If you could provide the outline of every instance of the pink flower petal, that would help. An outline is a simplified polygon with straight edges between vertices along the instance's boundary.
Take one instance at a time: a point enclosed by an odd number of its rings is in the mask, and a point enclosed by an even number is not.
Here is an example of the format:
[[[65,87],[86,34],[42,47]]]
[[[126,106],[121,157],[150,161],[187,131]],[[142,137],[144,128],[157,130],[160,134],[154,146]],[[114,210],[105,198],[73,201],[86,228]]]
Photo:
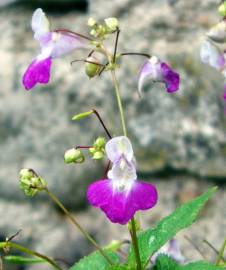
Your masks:
[[[34,60],[29,66],[26,71],[23,77],[23,84],[26,90],[29,90],[34,87],[37,83],[46,84],[49,82],[50,76],[50,70],[52,61],[50,57],[48,58],[43,60],[37,61],[39,60]]]
[[[143,182],[135,181],[130,191],[125,192],[121,192],[114,190],[113,185],[113,181],[107,179],[103,179],[105,180],[100,180],[90,185],[87,192],[87,197],[90,204],[101,209],[113,223],[126,224],[134,215],[136,211],[141,210],[145,210],[151,208],[156,204],[157,200],[157,193],[156,188],[152,185],[148,183]]]

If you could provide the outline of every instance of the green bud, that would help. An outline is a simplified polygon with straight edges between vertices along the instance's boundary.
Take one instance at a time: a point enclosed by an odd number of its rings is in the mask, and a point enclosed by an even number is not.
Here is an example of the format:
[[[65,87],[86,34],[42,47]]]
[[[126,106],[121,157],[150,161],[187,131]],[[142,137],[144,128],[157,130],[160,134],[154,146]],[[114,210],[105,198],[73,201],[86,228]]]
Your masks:
[[[104,157],[104,153],[101,151],[96,151],[93,155],[93,159],[98,160],[103,158]]]
[[[117,18],[113,17],[109,18],[107,18],[105,19],[105,23],[109,29],[110,31],[114,31],[116,30],[118,26],[118,22]]]
[[[106,141],[104,137],[98,137],[94,143],[94,147],[98,148],[102,148],[105,147]]]
[[[41,191],[45,189],[47,185],[46,184],[45,180],[38,176],[36,172],[31,169],[22,169],[19,174],[20,186],[20,188],[24,191],[27,196],[33,196],[39,191]]]
[[[93,18],[89,18],[87,24],[88,26],[93,27],[97,25],[97,23]]]
[[[19,174],[20,179],[31,179],[33,177],[34,173],[32,170],[28,169],[21,169],[20,173]]]
[[[220,16],[225,17],[226,15],[226,0],[225,2],[221,4],[218,8],[218,12]]]
[[[84,155],[83,154],[80,150],[73,148],[71,149],[70,149],[66,151],[64,156],[64,160],[66,164],[75,163],[82,163],[85,159]]]
[[[94,147],[90,147],[92,148],[89,148],[89,152],[92,154],[94,154],[96,150]]]
[[[90,78],[95,77],[98,73],[100,69],[100,66],[97,59],[93,57],[89,57],[85,60],[92,62],[93,62],[95,63],[90,63],[86,62],[85,67],[85,71],[86,75]],[[93,64],[96,63],[98,64]]]
[[[74,115],[72,119],[73,120],[79,120],[84,118],[94,113],[92,112],[94,111],[88,111],[86,112]]]

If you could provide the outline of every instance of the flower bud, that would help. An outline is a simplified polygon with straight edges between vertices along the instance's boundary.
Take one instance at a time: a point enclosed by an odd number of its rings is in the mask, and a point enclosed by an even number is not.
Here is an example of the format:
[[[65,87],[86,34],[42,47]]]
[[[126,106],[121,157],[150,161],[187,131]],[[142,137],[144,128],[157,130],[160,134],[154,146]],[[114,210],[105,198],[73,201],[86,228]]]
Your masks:
[[[104,156],[104,152],[100,151],[96,151],[93,155],[93,159],[98,160],[103,158]]]
[[[23,190],[27,196],[33,196],[39,191],[41,191],[45,189],[46,188],[46,184],[45,180],[38,176],[36,172],[31,169],[22,169],[19,174],[20,186],[21,190],[22,188]]]
[[[97,23],[93,18],[89,18],[87,24],[88,26],[93,27],[97,25]]]
[[[83,154],[80,150],[73,148],[68,150],[65,153],[64,157],[64,161],[66,164],[75,163],[80,163],[84,162],[85,158]]]
[[[226,0],[225,2],[221,4],[218,8],[218,12],[220,16],[225,17],[226,15]]]
[[[99,148],[104,148],[106,143],[106,141],[104,137],[98,137],[94,143],[94,147]]]
[[[216,42],[220,42],[221,43],[226,41],[226,23],[224,20],[220,22],[214,26],[210,28],[211,29],[207,32],[207,36],[211,39]]]
[[[99,63],[97,59],[93,57],[88,57],[86,60],[90,62],[86,62],[85,67],[85,72],[88,77],[91,78],[95,77],[98,73],[100,69],[100,67]],[[94,63],[91,63],[92,62]],[[98,64],[95,64],[96,63]]]
[[[89,151],[93,159],[94,159],[98,160],[103,158],[105,154],[105,146],[106,142],[104,137],[98,137],[95,141],[93,145],[93,147],[89,148]]]
[[[79,120],[91,115],[92,113],[93,115],[93,110],[89,111],[82,113],[74,115],[72,118],[73,122],[75,120]]]
[[[114,31],[116,30],[118,26],[118,22],[117,18],[111,17],[112,18],[107,18],[105,19],[105,23],[109,29],[110,31]]]

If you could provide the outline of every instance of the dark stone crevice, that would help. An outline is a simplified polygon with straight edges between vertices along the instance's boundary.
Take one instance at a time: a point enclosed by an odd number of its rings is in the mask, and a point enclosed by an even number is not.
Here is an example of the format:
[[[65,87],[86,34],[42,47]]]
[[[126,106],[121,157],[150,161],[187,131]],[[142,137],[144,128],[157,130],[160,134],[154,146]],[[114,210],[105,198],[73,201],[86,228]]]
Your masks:
[[[88,0],[84,0],[58,1],[53,1],[33,0],[19,0],[4,7],[6,7],[9,9],[17,7],[20,7],[29,9],[33,10],[37,8],[41,8],[45,10],[47,12],[51,14],[51,13],[58,14],[65,14],[72,11],[77,11],[82,13],[86,13],[88,11],[88,7],[89,5]]]

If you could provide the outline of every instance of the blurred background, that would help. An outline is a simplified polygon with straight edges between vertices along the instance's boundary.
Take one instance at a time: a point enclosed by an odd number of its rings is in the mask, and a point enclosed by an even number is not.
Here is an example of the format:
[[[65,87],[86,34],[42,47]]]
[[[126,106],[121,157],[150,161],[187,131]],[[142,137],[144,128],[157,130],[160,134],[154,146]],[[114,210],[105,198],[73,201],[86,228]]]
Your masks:
[[[65,150],[77,145],[90,145],[97,136],[105,135],[94,116],[76,123],[71,121],[72,115],[95,108],[99,111],[111,132],[116,135],[120,134],[120,123],[112,85],[109,74],[104,72],[100,78],[90,80],[85,76],[83,63],[70,65],[70,61],[86,56],[88,52],[77,52],[62,59],[54,61],[51,82],[45,87],[37,87],[31,91],[25,91],[21,84],[21,78],[27,66],[38,52],[39,46],[34,40],[30,25],[32,13],[38,7],[42,7],[50,19],[53,28],[61,27],[84,33],[88,31],[86,24],[89,17],[99,20],[114,16],[119,19],[121,31],[119,45],[119,52],[145,52],[157,55],[171,64],[181,75],[181,90],[170,96],[159,86],[145,86],[143,98],[139,98],[137,92],[137,78],[139,69],[143,62],[143,57],[125,57],[118,73],[126,114],[129,136],[132,140],[137,160],[137,167],[140,178],[155,184],[159,192],[159,204],[153,209],[141,217],[144,227],[153,226],[159,219],[173,211],[178,205],[193,198],[214,185],[219,185],[219,191],[207,205],[198,222],[191,228],[181,233],[177,237],[187,260],[201,259],[201,256],[184,236],[186,235],[197,245],[210,260],[216,255],[202,240],[206,239],[219,249],[226,234],[226,126],[225,105],[222,98],[224,80],[218,72],[200,62],[199,55],[200,42],[207,29],[219,20],[217,12],[218,0],[116,0],[112,1],[98,0],[0,0],[0,151],[0,241],[20,230],[23,230],[15,240],[24,245],[55,258],[61,258],[71,265],[82,256],[90,252],[92,248],[72,226],[65,216],[53,205],[45,195],[39,194],[34,198],[25,197],[18,185],[18,171],[24,167],[31,167],[41,175],[48,183],[49,189],[58,196],[73,213],[84,227],[103,245],[114,239],[128,239],[129,235],[123,226],[110,224],[101,212],[88,206],[85,195],[88,184],[101,177],[104,165],[89,159],[82,165],[64,165],[63,158]],[[50,269],[50,266],[14,267],[7,265],[4,269]]]

